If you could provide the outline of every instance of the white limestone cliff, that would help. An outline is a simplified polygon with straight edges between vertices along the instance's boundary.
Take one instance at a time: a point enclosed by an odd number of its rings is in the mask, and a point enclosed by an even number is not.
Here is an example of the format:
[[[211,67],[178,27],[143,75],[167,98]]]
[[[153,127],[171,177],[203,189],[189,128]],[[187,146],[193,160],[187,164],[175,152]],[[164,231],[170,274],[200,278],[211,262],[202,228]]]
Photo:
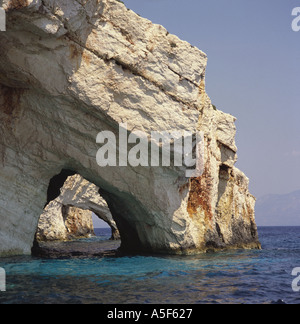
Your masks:
[[[212,249],[229,248],[260,248],[254,216],[255,199],[248,191],[248,178],[235,168],[236,154],[234,117],[214,109],[205,91],[205,73],[207,58],[203,52],[172,35],[164,28],[138,16],[116,0],[4,0],[7,17],[7,31],[0,34],[0,255],[30,253],[39,217],[47,200],[47,192],[50,180],[64,169],[72,170],[100,188],[100,193],[107,202],[121,235],[123,251],[174,253],[197,253]],[[96,162],[96,153],[99,148],[95,140],[100,131],[111,131],[117,134],[120,123],[127,123],[129,131],[138,130],[148,133],[152,131],[177,130],[202,131],[204,135],[204,172],[201,177],[189,179],[185,177],[185,168],[173,167],[99,167]]]

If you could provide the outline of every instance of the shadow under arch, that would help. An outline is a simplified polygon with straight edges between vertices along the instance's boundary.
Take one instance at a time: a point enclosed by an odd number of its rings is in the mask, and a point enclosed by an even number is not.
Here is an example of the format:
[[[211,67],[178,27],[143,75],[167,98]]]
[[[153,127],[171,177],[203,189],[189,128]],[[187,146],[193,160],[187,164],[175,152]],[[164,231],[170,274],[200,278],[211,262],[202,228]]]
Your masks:
[[[87,181],[93,184],[99,188],[98,192],[106,202],[119,231],[121,241],[121,245],[118,251],[123,255],[154,254],[168,254],[181,253],[181,251],[173,249],[173,245],[179,245],[181,237],[177,238],[178,229],[180,233],[184,233],[186,224],[182,224],[183,228],[176,227],[176,232],[173,231],[173,218],[169,217],[167,213],[159,208],[143,205],[143,202],[130,191],[122,191],[106,178],[102,177],[100,172],[88,169],[79,163],[70,161],[66,166],[58,171],[53,177],[48,180],[49,186],[47,196],[47,201],[58,196],[60,189],[67,177],[77,174],[84,178]],[[163,180],[168,180],[167,183],[171,182],[170,177],[177,178],[175,172],[171,171],[163,174]],[[176,201],[179,205],[173,204],[172,209],[178,210],[181,201],[180,194]],[[159,171],[154,176],[162,181],[162,175]],[[156,172],[156,169],[147,169],[148,174]],[[107,170],[107,174],[112,174],[112,170]],[[33,251],[36,246],[36,239],[33,245]],[[90,207],[89,210],[96,211]],[[72,205],[72,202],[65,205]],[[149,189],[154,190],[151,186]],[[148,192],[145,192],[146,197]],[[167,212],[171,213],[169,209]]]
[[[63,186],[68,178],[69,177],[74,175],[78,173],[74,171],[67,169],[62,169],[62,171],[58,174],[56,175],[50,180],[47,192],[47,202],[45,205],[45,207],[52,201],[56,199],[61,193],[60,191]]]

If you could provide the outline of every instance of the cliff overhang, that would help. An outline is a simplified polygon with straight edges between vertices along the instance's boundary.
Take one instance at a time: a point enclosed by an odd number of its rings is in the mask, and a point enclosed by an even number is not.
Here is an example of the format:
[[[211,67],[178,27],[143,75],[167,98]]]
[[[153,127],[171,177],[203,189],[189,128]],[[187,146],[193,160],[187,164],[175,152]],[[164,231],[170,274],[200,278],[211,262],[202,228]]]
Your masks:
[[[119,230],[122,240],[122,250],[130,252],[196,253],[214,249],[233,248],[260,248],[254,216],[255,199],[248,191],[249,179],[236,168],[235,117],[214,109],[205,91],[205,75],[207,56],[201,51],[171,34],[164,28],[138,16],[117,0],[69,0],[4,0],[7,18],[7,32],[0,32],[0,165],[0,255],[30,253],[39,217],[47,201],[47,192],[50,180],[64,169],[72,170],[97,186],[102,196],[106,201]],[[99,148],[95,140],[100,131],[110,131],[116,134],[121,123],[126,123],[130,133],[138,130],[149,134],[153,131],[178,130],[199,131],[203,132],[203,152],[204,160],[202,177],[187,179],[183,168],[169,167],[99,167],[96,161],[96,153]]]

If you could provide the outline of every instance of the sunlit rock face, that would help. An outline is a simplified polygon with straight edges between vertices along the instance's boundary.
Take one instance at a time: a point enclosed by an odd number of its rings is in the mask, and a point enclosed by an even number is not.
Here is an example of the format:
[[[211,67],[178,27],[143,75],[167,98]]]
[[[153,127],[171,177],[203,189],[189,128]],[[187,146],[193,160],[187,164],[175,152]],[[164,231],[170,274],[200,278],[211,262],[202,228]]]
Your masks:
[[[92,212],[83,210],[73,207],[63,206],[55,201],[52,201],[46,208],[44,212],[41,216],[38,225],[36,236],[37,242],[62,241],[66,241],[93,236],[95,234],[93,225],[92,216]]]
[[[205,91],[205,73],[207,58],[203,52],[172,35],[164,28],[138,16],[119,2],[112,0],[68,1],[38,0],[10,1],[4,0],[7,16],[7,31],[0,33],[0,208],[0,255],[30,253],[39,218],[47,201],[47,192],[50,180],[64,169],[72,170],[97,186],[101,195],[106,201],[122,237],[121,249],[126,252],[189,253],[197,253],[213,249],[228,248],[260,248],[254,216],[255,199],[248,191],[248,180],[245,175],[235,168],[236,154],[234,117],[214,109]],[[118,136],[119,125],[123,123],[127,123],[128,132],[140,130],[148,134],[152,131],[178,130],[203,131],[203,174],[195,178],[186,178],[185,167],[131,167],[100,167],[95,160],[99,146],[96,142],[97,133],[109,130]]]

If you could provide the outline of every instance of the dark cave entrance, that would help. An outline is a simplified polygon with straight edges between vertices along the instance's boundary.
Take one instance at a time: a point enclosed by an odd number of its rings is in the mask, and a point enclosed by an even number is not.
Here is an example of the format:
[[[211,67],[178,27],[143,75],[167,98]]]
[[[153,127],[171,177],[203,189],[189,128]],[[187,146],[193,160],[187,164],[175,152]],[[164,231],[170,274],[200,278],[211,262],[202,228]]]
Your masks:
[[[68,177],[76,174],[76,172],[67,169],[63,169],[58,175],[56,175],[50,180],[48,189],[47,194],[47,202],[45,206],[45,207],[52,201],[59,197],[61,188],[63,187]]]

